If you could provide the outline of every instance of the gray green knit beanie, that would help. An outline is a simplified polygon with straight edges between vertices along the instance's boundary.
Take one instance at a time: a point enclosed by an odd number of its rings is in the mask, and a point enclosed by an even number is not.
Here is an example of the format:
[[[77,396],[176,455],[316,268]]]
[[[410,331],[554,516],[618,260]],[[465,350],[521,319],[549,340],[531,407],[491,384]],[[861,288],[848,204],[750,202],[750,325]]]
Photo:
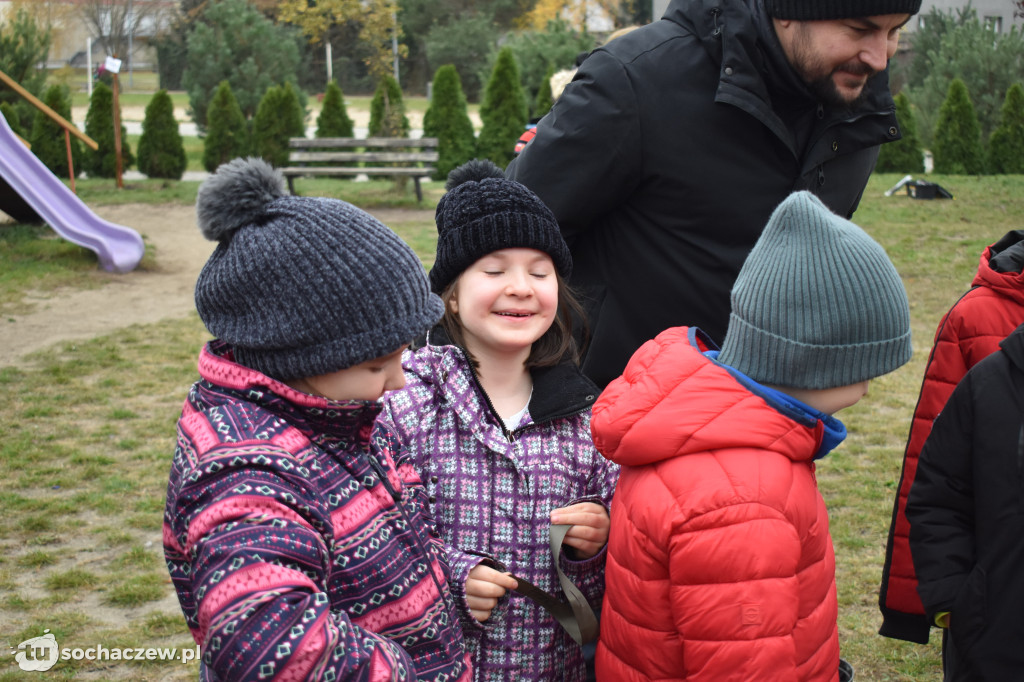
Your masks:
[[[520,183],[505,179],[503,171],[491,161],[474,159],[451,171],[446,182],[446,191],[437,205],[435,216],[438,233],[435,262],[429,274],[433,292],[440,293],[468,267],[488,253],[505,248],[531,248],[547,253],[563,278],[568,278],[572,268],[571,256],[552,211],[530,190]]]
[[[806,389],[826,389],[854,384],[886,374],[905,364],[911,358],[911,337],[908,300],[901,279],[882,247],[858,226],[833,214],[816,196],[804,191],[792,194],[775,210],[744,264],[731,291],[731,316],[718,361],[733,367],[761,384]]]
[[[917,14],[921,5],[921,0],[765,0],[765,5],[768,15],[776,19],[801,21],[847,19],[892,14]]]
[[[195,291],[196,307],[209,332],[234,346],[235,361],[281,381],[330,373],[392,352],[428,331],[441,317],[444,304],[430,292],[424,268],[411,248],[377,219],[345,201],[291,196],[285,192],[283,176],[261,159],[249,158],[227,162],[200,186],[197,201],[198,226],[206,238],[220,242],[198,276]]]

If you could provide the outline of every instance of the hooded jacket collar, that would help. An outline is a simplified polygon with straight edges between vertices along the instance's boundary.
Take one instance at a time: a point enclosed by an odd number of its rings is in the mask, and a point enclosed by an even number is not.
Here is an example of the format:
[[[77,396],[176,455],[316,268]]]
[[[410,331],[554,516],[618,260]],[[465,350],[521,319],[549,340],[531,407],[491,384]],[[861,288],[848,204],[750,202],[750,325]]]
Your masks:
[[[534,423],[541,424],[580,413],[592,406],[600,391],[592,381],[583,375],[578,366],[567,358],[555,366],[530,369],[534,389],[527,408]],[[454,345],[441,326],[435,326],[421,344],[433,347],[450,346],[457,348],[472,373],[473,378],[483,394],[477,374],[469,360],[468,354],[464,348]]]
[[[314,443],[328,450],[349,450],[357,445],[365,447],[369,440],[373,425],[382,408],[380,401],[336,401],[298,391],[257,371],[234,362],[232,347],[224,341],[214,339],[200,352],[199,371],[203,380],[197,385],[201,399],[209,404],[232,402],[251,404],[283,419],[299,430]]]
[[[972,287],[985,286],[1024,306],[1024,230],[1013,230],[1004,235],[1000,240],[986,248],[980,258],[979,267],[972,283]]]
[[[785,409],[769,400],[767,394],[753,392],[726,367],[705,356],[704,351],[714,350],[709,339],[696,329],[680,327],[665,331],[635,354],[624,374],[609,385],[594,408],[593,427],[596,445],[605,457],[624,466],[641,466],[676,457],[727,449],[752,449],[779,454],[793,461],[810,461],[827,449],[824,424],[807,413],[797,420],[793,404]]]
[[[743,109],[763,122],[799,156],[799,144],[772,106],[772,97],[785,99],[801,93],[813,102],[811,94],[786,60],[761,0],[672,0],[663,18],[685,28],[698,38],[709,55],[722,68],[715,100]],[[852,121],[867,115],[890,115],[895,126],[894,105],[888,85],[888,69],[868,80],[863,98],[855,109],[819,104],[818,130],[839,121]]]

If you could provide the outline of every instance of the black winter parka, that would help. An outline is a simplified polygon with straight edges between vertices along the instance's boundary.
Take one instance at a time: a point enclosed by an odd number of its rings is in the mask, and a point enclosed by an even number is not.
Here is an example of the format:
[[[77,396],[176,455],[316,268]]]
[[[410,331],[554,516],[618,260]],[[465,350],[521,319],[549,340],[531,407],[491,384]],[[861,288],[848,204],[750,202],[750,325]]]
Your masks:
[[[1021,572],[1024,567],[1024,324],[999,344],[1001,349],[975,365],[959,383],[937,419],[920,455],[916,476],[907,497],[906,516],[910,524],[909,542],[921,600],[930,619],[940,612],[950,611],[950,636],[953,642],[952,674],[945,679],[975,682],[1021,680],[1024,664],[1024,579]]]
[[[620,373],[633,351],[665,328],[683,325],[700,327],[720,344],[727,328],[730,289],[745,259],[774,208],[794,190],[812,190],[835,214],[852,216],[876,160],[879,144],[900,138],[886,72],[869,79],[864,99],[853,111],[817,104],[784,60],[773,29],[758,0],[672,0],[664,17],[594,50],[538,127],[536,136],[509,167],[505,175],[530,187],[554,212],[575,259],[571,283],[583,296],[593,339],[583,364],[586,375],[602,386]]]

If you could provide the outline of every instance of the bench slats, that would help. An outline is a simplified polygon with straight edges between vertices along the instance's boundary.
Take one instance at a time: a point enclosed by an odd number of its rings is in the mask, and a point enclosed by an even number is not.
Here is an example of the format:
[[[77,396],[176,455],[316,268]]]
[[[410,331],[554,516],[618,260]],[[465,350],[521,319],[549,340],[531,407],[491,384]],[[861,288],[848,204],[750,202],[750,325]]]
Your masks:
[[[356,175],[360,174],[390,176],[398,175],[415,176],[429,176],[435,169],[420,167],[335,167],[290,167],[280,169],[285,176],[305,176],[312,177],[319,176]]]
[[[383,162],[390,163],[413,162],[436,162],[440,155],[436,152],[341,152],[319,151],[291,151],[289,155],[289,164],[324,162]]]
[[[439,145],[437,138],[429,138],[425,137],[416,139],[408,138],[289,138],[289,147],[301,149],[325,149],[378,147],[383,148],[435,148]]]
[[[280,169],[288,181],[289,188],[294,195],[294,177],[341,176],[371,175],[378,176],[407,176],[413,179],[418,200],[422,201],[421,179],[432,174],[435,169],[426,165],[418,167],[406,165],[412,163],[428,164],[437,162],[439,158],[437,138],[289,138],[289,166]],[[391,164],[384,166],[308,166],[315,163],[352,164],[366,163]]]

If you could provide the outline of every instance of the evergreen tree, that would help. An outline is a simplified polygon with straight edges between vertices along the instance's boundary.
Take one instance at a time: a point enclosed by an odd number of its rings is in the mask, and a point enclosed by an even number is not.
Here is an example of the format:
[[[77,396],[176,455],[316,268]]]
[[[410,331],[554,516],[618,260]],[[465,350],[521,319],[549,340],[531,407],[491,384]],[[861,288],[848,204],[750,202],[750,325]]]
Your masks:
[[[51,172],[61,178],[70,177],[69,171],[64,129],[43,112],[36,110],[31,131],[28,140],[31,145],[31,150]],[[67,88],[57,85],[51,85],[45,92],[43,99],[44,103],[67,120],[71,120],[71,98]],[[81,173],[82,153],[78,138],[71,136],[72,159],[76,176]]]
[[[275,167],[287,166],[289,150],[289,138],[294,137],[303,137],[305,113],[291,84],[287,82],[281,86],[269,88],[261,100],[253,119],[251,140],[253,152]]]
[[[33,15],[22,7],[12,8],[6,12],[0,11],[0,70],[34,96],[44,99],[48,70],[37,65],[47,63],[51,42],[51,29],[37,22]],[[30,130],[33,124],[35,109],[15,91],[5,86],[0,86],[0,101],[13,105],[14,116],[9,112],[5,117],[9,123],[16,119],[22,130]]]
[[[1016,83],[1007,90],[998,125],[991,135],[989,143],[989,170],[993,173],[1008,173],[1019,174],[1024,173],[1024,89],[1020,83]]]
[[[553,99],[550,81],[555,72],[555,68],[553,66],[548,69],[538,88],[533,108],[533,118],[536,119],[542,118],[551,108],[553,104]]]
[[[320,113],[317,119],[317,127],[315,135],[317,138],[332,137],[354,137],[354,125],[347,113],[342,91],[335,81],[331,81],[326,88]]]
[[[498,54],[493,71],[485,89],[484,99],[480,109],[482,127],[477,146],[478,156],[489,159],[501,167],[506,167],[513,157],[515,144],[522,133],[528,120],[526,98],[519,77],[519,71],[511,49],[503,48]]]
[[[450,171],[473,158],[475,151],[475,140],[473,127],[467,111],[467,101],[461,86],[461,80],[453,64],[439,67],[434,76],[432,90],[432,98],[423,120],[424,136],[437,138],[439,158],[434,178],[443,181]]]
[[[83,153],[83,169],[91,177],[99,177],[112,178],[116,177],[115,133],[113,119],[113,90],[102,82],[98,82],[94,87],[86,117],[85,133],[98,143],[97,151],[89,149]],[[128,142],[126,128],[122,122],[120,127],[122,171],[127,170],[135,161]]]
[[[20,118],[18,114],[11,103],[7,102],[0,102],[0,116],[3,116],[7,123],[14,133],[27,140],[28,136],[20,124]]]
[[[979,174],[983,172],[984,161],[979,122],[965,84],[961,79],[954,79],[950,85],[947,97],[940,108],[935,130],[933,150],[935,172],[949,174]]]
[[[221,164],[246,154],[249,148],[247,123],[228,81],[222,81],[210,103],[207,113],[207,133],[204,139],[203,166],[208,172],[214,172]]]
[[[164,178],[180,180],[188,163],[177,122],[174,117],[172,100],[166,90],[160,90],[151,99],[146,108],[142,128],[142,134],[137,147],[139,170],[150,178]]]
[[[187,65],[182,76],[182,84],[189,94],[191,115],[202,133],[210,123],[204,118],[210,103],[221,82],[227,80],[245,118],[249,119],[254,115],[261,98],[270,87],[286,81],[295,81],[300,62],[300,43],[305,42],[295,27],[273,22],[261,13],[256,3],[245,0],[209,0],[187,37]]]
[[[902,92],[895,96],[896,116],[900,125],[902,136],[900,140],[882,145],[880,151],[875,170],[881,172],[919,173],[924,172],[924,162],[923,149],[917,133],[917,127],[909,98]]]
[[[400,86],[392,76],[385,76],[379,83],[371,102],[370,108],[369,133],[371,137],[407,137],[410,129],[410,124],[405,112],[404,103]]]

